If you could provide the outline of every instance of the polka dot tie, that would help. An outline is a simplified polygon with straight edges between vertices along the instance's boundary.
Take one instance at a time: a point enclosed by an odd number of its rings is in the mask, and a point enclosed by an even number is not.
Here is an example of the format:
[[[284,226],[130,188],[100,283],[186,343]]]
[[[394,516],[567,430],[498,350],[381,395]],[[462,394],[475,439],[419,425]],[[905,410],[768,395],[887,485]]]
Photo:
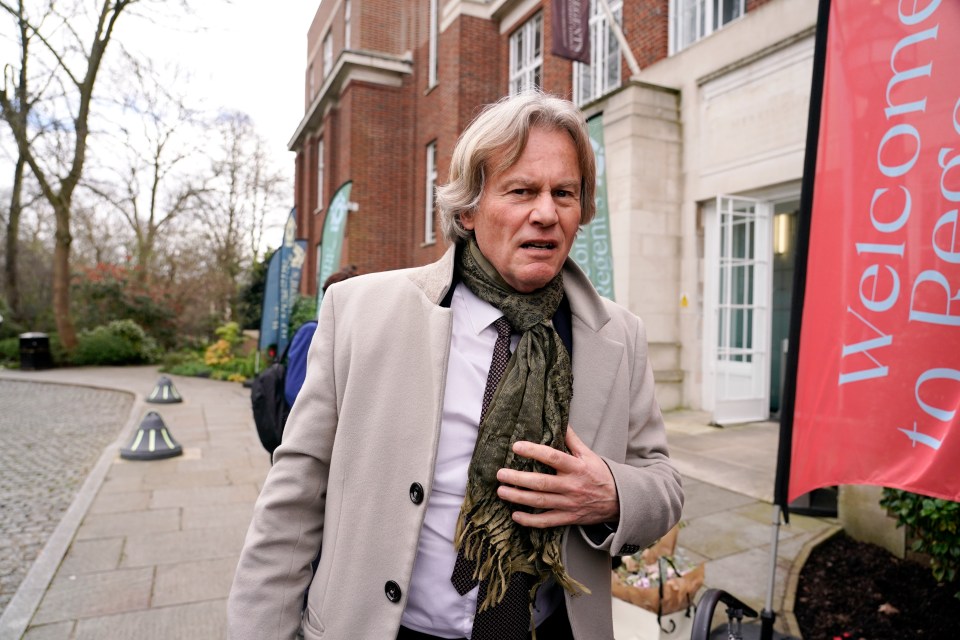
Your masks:
[[[476,614],[473,627],[472,640],[508,640],[529,638],[530,622],[530,611],[528,597],[533,577],[527,574],[514,574],[502,601],[495,606]],[[493,323],[498,333],[483,397],[480,422],[482,423],[510,357],[510,341],[512,329],[506,318],[502,317]],[[458,552],[457,558],[451,580],[460,595],[464,595],[479,583],[473,576],[475,564]],[[478,606],[485,598],[487,591],[487,581],[481,581],[478,595]]]

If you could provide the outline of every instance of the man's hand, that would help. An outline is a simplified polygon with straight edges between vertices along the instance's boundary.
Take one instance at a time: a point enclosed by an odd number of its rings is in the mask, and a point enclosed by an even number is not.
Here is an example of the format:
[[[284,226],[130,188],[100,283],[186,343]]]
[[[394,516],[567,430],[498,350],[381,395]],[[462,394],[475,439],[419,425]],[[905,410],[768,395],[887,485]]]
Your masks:
[[[566,454],[551,447],[526,441],[515,442],[512,450],[518,455],[536,460],[556,469],[556,475],[519,471],[501,467],[496,476],[503,485],[498,488],[498,496],[505,501],[544,510],[540,513],[512,512],[513,520],[524,526],[541,528],[570,525],[584,525],[619,521],[619,504],[616,486],[612,474],[604,461],[585,445],[568,425],[566,436],[566,443],[570,453]]]

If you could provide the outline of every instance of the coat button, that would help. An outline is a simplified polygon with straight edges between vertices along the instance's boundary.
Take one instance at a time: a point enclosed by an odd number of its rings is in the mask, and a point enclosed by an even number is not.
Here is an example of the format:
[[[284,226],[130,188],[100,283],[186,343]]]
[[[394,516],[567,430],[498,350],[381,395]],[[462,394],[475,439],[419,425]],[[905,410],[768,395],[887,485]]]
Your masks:
[[[401,599],[402,593],[401,589],[397,583],[391,580],[385,583],[385,593],[387,598],[392,602],[396,603]]]
[[[424,489],[420,483],[415,482],[410,485],[409,491],[410,499],[414,504],[418,504],[422,503],[424,496]]]

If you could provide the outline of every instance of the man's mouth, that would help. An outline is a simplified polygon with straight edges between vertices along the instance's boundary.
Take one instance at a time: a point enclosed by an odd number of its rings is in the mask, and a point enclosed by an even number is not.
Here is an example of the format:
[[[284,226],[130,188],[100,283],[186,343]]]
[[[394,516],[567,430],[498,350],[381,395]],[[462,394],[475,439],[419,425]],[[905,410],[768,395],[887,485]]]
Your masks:
[[[527,249],[550,250],[555,249],[557,245],[555,243],[547,241],[540,242],[528,242],[521,244],[521,248]]]

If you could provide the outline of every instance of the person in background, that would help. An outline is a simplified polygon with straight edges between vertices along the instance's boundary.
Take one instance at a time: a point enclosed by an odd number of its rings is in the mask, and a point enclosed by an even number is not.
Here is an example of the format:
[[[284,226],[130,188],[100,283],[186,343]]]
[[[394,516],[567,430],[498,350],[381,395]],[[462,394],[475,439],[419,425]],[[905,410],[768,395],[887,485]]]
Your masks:
[[[683,497],[679,475],[671,464],[642,322],[627,310],[600,296],[568,255],[579,227],[594,218],[595,162],[582,113],[568,101],[532,91],[506,98],[484,109],[462,134],[452,154],[449,181],[436,193],[448,250],[438,262],[419,268],[362,275],[331,288],[322,301],[318,330],[309,352],[309,372],[255,509],[228,602],[229,634],[235,640],[308,638],[521,640],[612,639],[611,556],[633,554],[667,532],[680,519]],[[317,573],[309,566],[319,550]]]
[[[295,333],[288,349],[284,382],[284,395],[288,406],[292,407],[304,382],[306,375],[308,349],[317,327],[317,321],[311,320],[300,326]],[[323,284],[322,290],[325,294],[329,286],[358,275],[358,271],[356,265],[349,265],[330,275]]]

